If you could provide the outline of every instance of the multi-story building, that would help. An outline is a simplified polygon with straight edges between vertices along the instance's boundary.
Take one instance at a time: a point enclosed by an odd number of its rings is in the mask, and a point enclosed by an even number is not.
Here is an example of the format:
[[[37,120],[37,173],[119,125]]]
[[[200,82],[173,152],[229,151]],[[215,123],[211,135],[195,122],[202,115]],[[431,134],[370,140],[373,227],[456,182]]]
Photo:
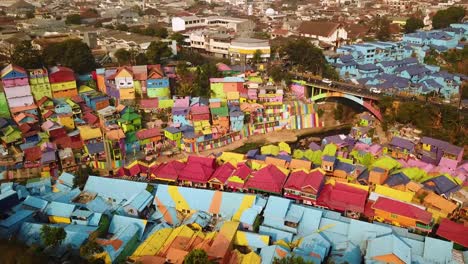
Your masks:
[[[50,69],[49,74],[49,79],[51,87],[52,95],[53,98],[69,98],[78,95],[77,86],[73,70],[65,67],[59,66],[55,66]]]
[[[52,93],[50,84],[49,79],[48,72],[46,68],[40,68],[38,69],[34,69],[29,71],[29,81],[31,89],[31,91],[35,100],[38,101],[43,97],[45,96],[51,98],[52,98]]]
[[[26,114],[30,114],[37,117],[37,108],[34,101],[28,79],[28,75],[25,69],[21,68],[21,67],[10,64],[1,71],[0,74],[6,97],[9,106],[12,114],[15,117],[21,113]],[[32,118],[36,120],[32,122],[37,122],[37,119]]]
[[[217,16],[205,17],[189,16],[184,17],[176,17],[172,18],[172,29],[174,32],[187,31],[202,27],[223,27],[240,33],[253,31],[255,26],[253,22],[247,19],[240,18]]]
[[[261,58],[266,59],[270,57],[271,50],[270,45],[268,40],[257,39],[249,38],[238,38],[231,41],[229,48],[229,55],[231,60],[244,62],[252,59],[257,51],[261,51]]]
[[[300,36],[315,39],[319,41],[319,45],[323,47],[327,47],[340,46],[343,41],[344,43],[347,39],[347,32],[342,24],[333,22],[319,21],[303,21],[297,30],[299,35]]]

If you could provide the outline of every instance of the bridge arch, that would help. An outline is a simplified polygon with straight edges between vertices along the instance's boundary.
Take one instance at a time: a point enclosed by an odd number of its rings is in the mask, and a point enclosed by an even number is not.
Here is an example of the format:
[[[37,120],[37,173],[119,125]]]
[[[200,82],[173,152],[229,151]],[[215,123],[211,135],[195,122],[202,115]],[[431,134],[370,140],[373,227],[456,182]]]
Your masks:
[[[355,102],[363,106],[368,110],[380,121],[382,121],[382,115],[379,109],[373,106],[373,105],[358,97],[353,95],[339,92],[324,92],[311,97],[312,102],[313,101],[317,101],[326,98],[333,98],[331,97],[340,98],[345,98]]]

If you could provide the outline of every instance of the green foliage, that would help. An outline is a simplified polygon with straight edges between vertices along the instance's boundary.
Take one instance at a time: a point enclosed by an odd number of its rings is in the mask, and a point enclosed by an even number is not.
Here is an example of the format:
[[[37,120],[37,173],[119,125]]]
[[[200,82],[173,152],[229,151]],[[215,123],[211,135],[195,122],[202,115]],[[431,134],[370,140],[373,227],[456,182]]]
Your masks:
[[[115,52],[114,56],[117,58],[119,65],[123,65],[130,64],[131,56],[131,52],[123,48],[120,48],[122,49],[119,49]]]
[[[386,17],[377,17],[372,21],[371,28],[375,33],[375,37],[379,40],[383,41],[387,41],[390,40],[391,36],[390,31],[390,20]]]
[[[68,25],[80,25],[81,23],[81,16],[78,14],[73,14],[66,16],[66,18],[65,23]]]
[[[290,83],[292,79],[292,77],[287,70],[283,69],[284,68],[279,65],[274,65],[272,66],[267,68],[268,76],[270,76],[276,84],[277,83],[278,83],[285,80],[286,84]]]
[[[17,45],[16,46],[13,52],[12,57],[12,63],[16,65],[18,65],[27,69],[30,69],[42,67],[42,58],[39,50],[35,49],[32,45],[30,41],[23,41]]]
[[[160,63],[162,59],[172,56],[172,52],[166,43],[159,41],[152,41],[149,46],[146,52],[146,56],[149,62],[155,64],[156,64]]]
[[[276,258],[273,260],[273,264],[313,264],[313,262],[304,260],[301,256],[298,256],[290,255],[283,258]]]
[[[47,225],[43,225],[41,229],[41,238],[45,246],[50,246],[54,247],[60,245],[66,237],[66,233],[63,227],[51,227]]]
[[[257,215],[253,224],[253,229],[255,233],[258,233],[260,225],[263,223],[263,219],[264,219],[262,215]]]
[[[404,27],[405,34],[406,33],[412,33],[419,29],[423,28],[424,27],[424,23],[422,19],[414,17],[409,17],[411,18],[408,18]]]
[[[252,58],[251,61],[253,64],[257,64],[261,62],[262,62],[262,51],[257,49],[254,53]]]
[[[189,62],[193,65],[195,66],[202,65],[208,62],[208,60],[200,54],[200,53],[189,50],[183,50],[179,52],[177,56],[179,61],[185,61]]]
[[[338,121],[342,120],[343,118],[344,113],[344,109],[342,104],[338,104],[334,111],[334,119]]]
[[[308,40],[304,38],[301,38],[297,40],[290,40],[284,45],[280,48],[280,52],[281,56],[286,58],[292,64],[297,66],[299,70],[312,72],[314,74],[321,75],[324,71],[327,62],[323,54],[322,50],[315,46]]]
[[[432,25],[434,29],[439,29],[448,27],[451,24],[461,22],[465,15],[466,11],[463,7],[452,6],[447,9],[443,10],[439,10],[434,16],[432,20]]]
[[[110,220],[108,215],[103,214],[100,220],[99,225],[96,231],[95,230],[96,236],[97,237],[101,237],[101,238],[106,236],[107,235],[110,224]]]
[[[38,247],[34,246],[29,247],[23,243],[15,239],[3,240],[3,238],[0,242],[0,251],[2,252],[1,263],[4,264],[38,264],[47,263],[48,259]]]
[[[204,250],[200,249],[194,249],[196,250],[192,250],[189,254],[188,253],[184,259],[184,264],[207,264],[212,262],[208,259],[208,256],[206,252]]]
[[[197,75],[196,82],[198,83],[200,90],[195,92],[197,96],[210,97],[211,92],[209,79],[211,78],[222,77],[222,73],[217,70],[217,65],[212,62],[201,65],[197,69]]]
[[[89,47],[84,43],[80,40],[73,39],[71,40],[67,40],[63,42],[57,43],[52,44],[46,47],[43,52],[43,58],[46,65],[50,67],[59,64],[63,66],[70,67],[79,74],[88,73],[94,70],[97,66],[94,58]]]
[[[34,12],[30,11],[29,10],[26,14],[26,18],[30,19],[35,17],[35,16]]]
[[[182,45],[184,42],[185,37],[181,34],[177,32],[176,32],[172,34],[171,33],[170,39],[174,40],[176,41],[178,45]]]
[[[145,54],[143,53],[138,53],[135,58],[135,64],[138,65],[144,65],[148,64],[148,60]]]
[[[103,252],[103,250],[102,246],[97,243],[95,239],[95,238],[91,239],[90,239],[80,247],[80,255],[82,258],[90,260],[94,259],[94,257],[93,256],[99,253]]]
[[[321,118],[325,112],[323,109],[318,109],[317,112],[318,117]]]
[[[121,31],[128,31],[129,29],[129,27],[125,24],[120,24],[116,25],[115,29]]]
[[[333,80],[339,80],[339,74],[335,69],[335,68],[328,64],[324,67],[323,77]]]

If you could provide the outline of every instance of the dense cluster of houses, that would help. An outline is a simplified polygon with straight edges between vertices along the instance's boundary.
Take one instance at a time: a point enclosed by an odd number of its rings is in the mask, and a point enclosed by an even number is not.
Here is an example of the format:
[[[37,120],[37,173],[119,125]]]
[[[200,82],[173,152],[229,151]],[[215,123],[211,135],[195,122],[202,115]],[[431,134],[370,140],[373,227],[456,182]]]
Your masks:
[[[0,204],[3,213],[0,222],[0,236],[4,238],[15,236],[28,245],[44,245],[41,235],[42,226],[63,227],[66,234],[64,241],[52,251],[55,257],[61,257],[68,252],[77,251],[89,240],[93,240],[104,249],[94,256],[108,263],[118,263],[125,260],[142,263],[183,263],[184,257],[193,249],[203,249],[211,260],[221,263],[272,263],[275,258],[297,255],[315,263],[324,263],[331,260],[337,263],[385,262],[412,263],[454,263],[468,253],[452,250],[455,243],[463,247],[468,247],[466,236],[467,228],[462,222],[467,222],[466,192],[461,189],[460,181],[446,174],[435,176],[431,174],[421,175],[422,170],[387,156],[377,159],[367,169],[342,157],[347,151],[336,145],[337,137],[328,137],[321,143],[326,144],[323,148],[313,142],[302,158],[286,144],[271,145],[243,154],[224,152],[214,157],[189,156],[187,160],[173,161],[160,164],[144,173],[140,165],[139,177],[133,176],[133,181],[116,178],[90,176],[82,189],[75,187],[75,175],[64,172],[55,181],[50,177],[30,179],[25,184],[3,183],[0,187]],[[148,184],[141,179],[153,179],[158,184]],[[316,152],[322,164],[314,164]],[[436,238],[422,235],[435,231]]]
[[[464,24],[453,24],[448,28],[439,30],[423,31],[404,35],[402,41],[396,42],[367,42],[339,47],[335,54],[327,57],[328,61],[334,65],[343,79],[355,79],[361,84],[377,88],[388,94],[400,94],[423,95],[435,92],[448,99],[458,95],[460,86],[467,76],[456,74],[452,74],[442,70],[439,66],[425,64],[424,59],[427,53],[433,50],[437,53],[445,52],[451,49],[463,49],[464,45],[461,41],[468,37],[468,24]]]
[[[262,134],[279,129],[317,127],[322,126],[313,104],[303,101],[283,102],[283,89],[270,83],[253,73],[246,77],[232,77],[214,78],[210,80],[212,96],[208,98],[171,96],[174,82],[178,78],[174,67],[153,65],[99,69],[89,75],[76,76],[69,68],[59,66],[48,69],[26,70],[18,66],[10,65],[1,71],[3,89],[0,94],[1,164],[5,178],[12,178],[37,176],[42,173],[56,175],[58,171],[76,171],[77,164],[84,163],[106,175],[138,159],[144,153],[151,158],[153,154],[160,154],[163,150],[180,149],[189,152],[196,152],[220,147],[254,134]],[[226,76],[237,75],[245,72],[219,64],[219,70]]]

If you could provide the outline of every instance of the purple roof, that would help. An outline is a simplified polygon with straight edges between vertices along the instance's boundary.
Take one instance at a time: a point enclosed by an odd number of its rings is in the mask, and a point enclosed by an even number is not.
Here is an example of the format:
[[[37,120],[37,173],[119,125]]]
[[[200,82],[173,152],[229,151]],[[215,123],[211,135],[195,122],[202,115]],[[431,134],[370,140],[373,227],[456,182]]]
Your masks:
[[[440,195],[442,194],[447,195],[448,195],[461,189],[461,186],[460,186],[449,179],[443,175],[441,175],[428,180],[422,183],[425,187],[426,188],[431,190]]]
[[[387,186],[393,187],[399,185],[406,185],[410,180],[404,173],[400,172],[389,176],[385,182],[384,184],[389,185]]]
[[[390,143],[391,146],[399,147],[405,149],[409,151],[413,151],[414,149],[415,144],[409,140],[398,137],[393,137]]]
[[[46,152],[43,152],[42,155],[41,159],[41,163],[46,163],[51,162],[56,160],[56,158],[55,151],[50,151]]]
[[[321,150],[321,148],[317,143],[313,142],[311,142],[308,147],[310,147],[308,148],[314,151]]]
[[[438,148],[450,154],[458,156],[463,150],[463,148],[458,146],[453,145],[445,141],[440,140],[429,137],[422,137],[421,139],[421,143],[430,145]]]
[[[175,115],[188,115],[190,108],[186,107],[175,107],[173,108],[172,109],[172,114]]]

